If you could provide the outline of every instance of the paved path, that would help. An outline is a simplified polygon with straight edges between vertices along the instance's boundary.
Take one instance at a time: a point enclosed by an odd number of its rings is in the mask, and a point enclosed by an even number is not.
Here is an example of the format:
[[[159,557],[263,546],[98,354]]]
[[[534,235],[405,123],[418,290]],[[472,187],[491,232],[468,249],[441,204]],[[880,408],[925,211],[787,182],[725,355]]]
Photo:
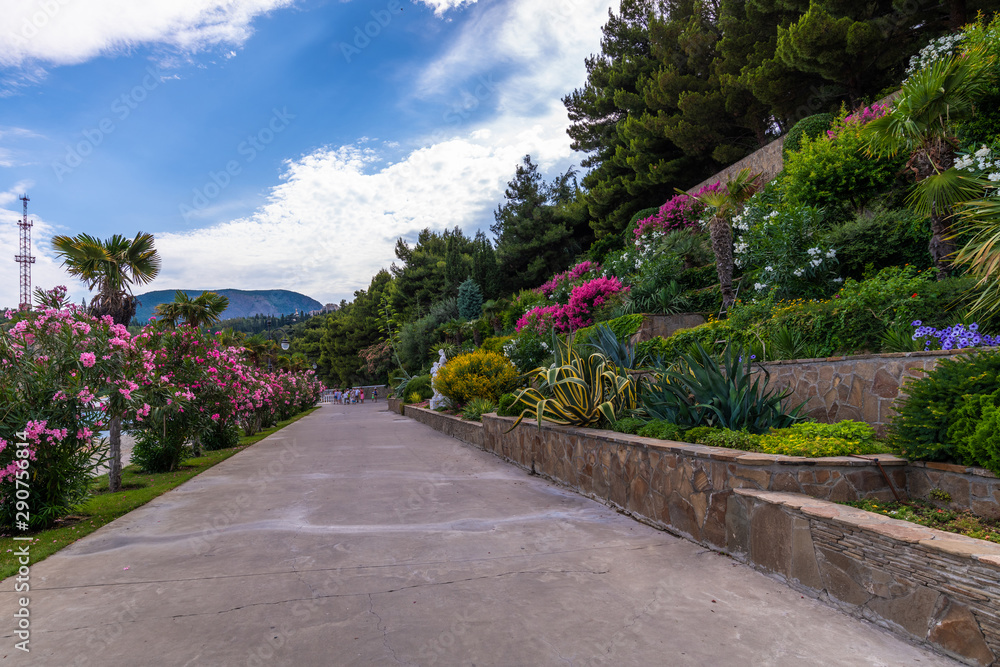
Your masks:
[[[60,665],[564,665],[950,665],[955,664],[818,603],[730,559],[634,521],[414,422],[387,412],[385,402],[360,406],[329,405],[30,569],[31,654],[13,649],[13,579],[0,583],[0,664]]]

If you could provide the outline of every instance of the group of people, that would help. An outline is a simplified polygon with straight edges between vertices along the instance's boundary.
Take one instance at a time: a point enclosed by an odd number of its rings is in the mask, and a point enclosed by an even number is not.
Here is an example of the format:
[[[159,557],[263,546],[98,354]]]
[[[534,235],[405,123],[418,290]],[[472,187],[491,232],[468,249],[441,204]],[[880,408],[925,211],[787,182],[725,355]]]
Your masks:
[[[366,396],[364,388],[354,388],[352,389],[337,389],[333,390],[333,402],[340,405],[353,404],[364,404]],[[378,398],[378,387],[373,389],[370,395],[373,401],[377,402]]]

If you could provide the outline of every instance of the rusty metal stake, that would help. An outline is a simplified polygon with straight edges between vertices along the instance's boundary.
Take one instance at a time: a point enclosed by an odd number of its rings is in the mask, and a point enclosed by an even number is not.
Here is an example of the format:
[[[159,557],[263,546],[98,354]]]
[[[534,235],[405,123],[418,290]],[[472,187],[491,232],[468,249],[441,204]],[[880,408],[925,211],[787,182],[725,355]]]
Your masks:
[[[892,482],[881,464],[880,460],[876,458],[870,458],[866,456],[853,454],[848,456],[876,463],[885,481],[889,487],[898,503],[905,505],[911,505],[908,501],[903,500],[895,488]]]

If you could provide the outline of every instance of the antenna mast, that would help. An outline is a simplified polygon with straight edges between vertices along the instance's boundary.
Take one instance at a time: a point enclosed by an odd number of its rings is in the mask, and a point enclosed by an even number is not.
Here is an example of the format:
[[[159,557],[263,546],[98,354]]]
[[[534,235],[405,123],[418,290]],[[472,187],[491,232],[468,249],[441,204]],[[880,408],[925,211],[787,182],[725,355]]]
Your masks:
[[[31,237],[30,230],[34,223],[27,218],[28,197],[25,193],[19,198],[23,203],[23,218],[18,224],[20,231],[20,254],[15,256],[15,261],[20,264],[20,309],[31,309],[31,266],[35,261],[35,257],[31,256]]]

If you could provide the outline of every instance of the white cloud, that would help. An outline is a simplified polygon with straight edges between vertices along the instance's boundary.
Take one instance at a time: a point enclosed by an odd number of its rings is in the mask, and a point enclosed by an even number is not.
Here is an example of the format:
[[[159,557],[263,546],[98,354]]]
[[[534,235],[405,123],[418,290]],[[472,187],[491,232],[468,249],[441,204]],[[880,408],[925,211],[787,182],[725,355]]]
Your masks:
[[[569,122],[560,98],[585,81],[584,57],[599,49],[600,31],[611,3],[602,1],[578,7],[584,0],[515,0],[476,6],[452,48],[419,76],[413,96],[441,103],[441,130],[425,137],[360,138],[349,146],[327,147],[286,162],[282,182],[271,189],[268,203],[246,217],[188,232],[157,233],[157,246],[164,261],[161,275],[149,289],[220,289],[230,287],[249,289],[292,289],[326,302],[352,298],[354,290],[367,287],[374,273],[395,261],[393,250],[397,237],[411,238],[426,226],[438,231],[458,225],[468,234],[492,222],[492,213],[521,158],[529,152],[544,170],[563,169],[576,159],[565,131]],[[460,4],[449,0],[424,0],[427,4],[447,8]],[[223,210],[227,202],[220,200],[211,204]],[[503,72],[503,78],[493,79],[493,71]],[[487,110],[497,113],[486,121]]]
[[[418,0],[434,10],[436,15],[441,16],[446,12],[451,9],[460,7],[464,5],[469,5],[474,4],[477,0]]]
[[[415,142],[425,147],[400,156],[397,150],[385,153],[365,136],[348,146],[326,148],[287,163],[282,183],[272,190],[269,203],[248,217],[191,232],[158,234],[157,241],[165,266],[155,288],[281,288],[299,291],[325,302],[351,298],[354,290],[367,287],[375,272],[392,264],[395,239],[411,237],[426,226],[438,231],[458,225],[468,234],[492,222],[492,213],[522,156],[530,152],[543,169],[564,168],[574,157],[565,131],[569,122],[560,97],[585,81],[584,58],[599,47],[600,31],[611,3],[599,1],[580,8],[574,0],[541,3],[536,0],[516,0],[484,6],[466,24],[454,47],[424,72],[417,84],[416,96],[442,102],[442,130]],[[505,54],[507,78],[494,82],[490,73],[498,64],[498,53]],[[473,122],[483,116],[482,108],[499,108],[499,114],[488,122]]]
[[[251,23],[259,15],[291,4],[293,0],[131,0],[6,0],[4,4],[4,30],[0,32],[0,67],[22,67],[38,76],[36,64],[59,65],[79,63],[98,56],[126,52],[140,45],[166,45],[187,53],[193,53],[213,46],[242,44],[252,32]]]

